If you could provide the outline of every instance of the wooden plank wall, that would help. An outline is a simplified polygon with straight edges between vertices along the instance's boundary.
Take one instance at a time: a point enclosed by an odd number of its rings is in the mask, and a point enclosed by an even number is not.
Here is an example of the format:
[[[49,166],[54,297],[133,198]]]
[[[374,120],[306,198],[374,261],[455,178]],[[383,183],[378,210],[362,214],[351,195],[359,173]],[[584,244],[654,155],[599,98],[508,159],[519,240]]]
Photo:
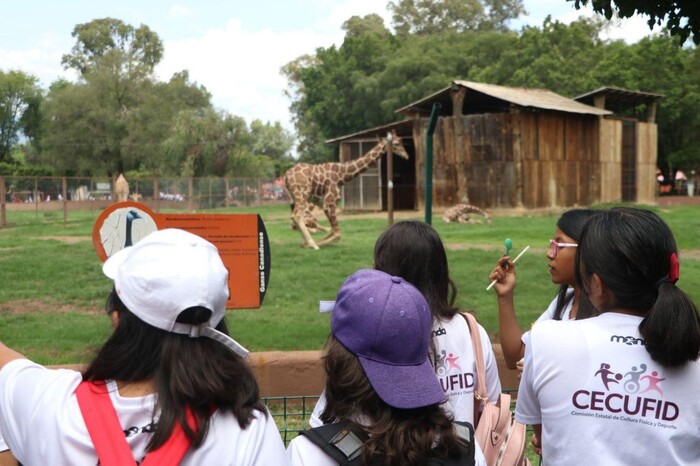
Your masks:
[[[447,207],[466,201],[483,208],[510,207],[542,208],[584,206],[602,202],[620,202],[622,198],[622,124],[621,120],[552,112],[482,114],[440,118],[437,123],[433,143],[433,205],[439,207]],[[657,124],[637,122],[637,203],[655,204],[655,174],[657,154]],[[413,131],[416,153],[417,194],[419,207],[424,208],[425,172],[425,141],[428,119],[416,120]]]
[[[655,123],[637,122],[637,202],[644,204],[656,204],[656,180],[658,128]]]
[[[601,188],[600,195],[594,202],[621,202],[622,198],[622,120],[600,118],[599,122],[600,126],[600,138],[599,142],[600,150],[600,184]]]
[[[597,131],[598,125],[595,117],[549,112],[517,114],[522,120],[523,198],[523,205],[527,207],[563,207],[589,205],[599,194],[598,173],[601,167],[598,160]]]

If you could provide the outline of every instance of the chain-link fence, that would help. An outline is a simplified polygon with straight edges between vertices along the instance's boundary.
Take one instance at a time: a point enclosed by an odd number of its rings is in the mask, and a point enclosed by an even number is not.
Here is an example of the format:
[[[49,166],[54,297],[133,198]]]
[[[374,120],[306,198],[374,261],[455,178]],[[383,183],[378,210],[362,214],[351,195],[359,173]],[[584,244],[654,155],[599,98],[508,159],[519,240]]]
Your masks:
[[[303,430],[309,427],[309,419],[319,396],[281,396],[279,397],[264,397],[263,400],[275,421],[285,446]],[[504,393],[508,393],[512,396],[511,411],[515,411],[515,399],[517,395],[517,390],[503,390]],[[528,434],[532,433],[532,427],[528,425]]]
[[[129,179],[129,200],[145,203],[157,213],[160,209],[204,210],[225,207],[290,203],[282,178],[241,178],[193,177],[187,178],[146,177]],[[33,211],[62,211],[66,221],[71,210],[103,209],[116,200],[115,180],[105,177],[16,177],[0,176],[0,226],[5,226],[12,212]]]

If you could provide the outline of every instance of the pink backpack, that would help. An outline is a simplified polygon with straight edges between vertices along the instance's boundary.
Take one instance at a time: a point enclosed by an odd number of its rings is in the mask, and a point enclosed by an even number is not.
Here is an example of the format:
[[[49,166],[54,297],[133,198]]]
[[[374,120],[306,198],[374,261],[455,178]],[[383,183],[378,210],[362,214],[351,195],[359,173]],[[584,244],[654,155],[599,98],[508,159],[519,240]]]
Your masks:
[[[530,461],[524,456],[526,441],[526,426],[516,421],[513,414],[510,410],[511,396],[501,392],[499,401],[496,405],[489,403],[485,385],[485,370],[483,353],[477,321],[471,314],[461,313],[467,321],[471,336],[476,364],[476,374],[477,384],[475,394],[475,418],[479,412],[479,403],[483,408],[476,424],[475,437],[484,454],[488,466],[531,466]]]

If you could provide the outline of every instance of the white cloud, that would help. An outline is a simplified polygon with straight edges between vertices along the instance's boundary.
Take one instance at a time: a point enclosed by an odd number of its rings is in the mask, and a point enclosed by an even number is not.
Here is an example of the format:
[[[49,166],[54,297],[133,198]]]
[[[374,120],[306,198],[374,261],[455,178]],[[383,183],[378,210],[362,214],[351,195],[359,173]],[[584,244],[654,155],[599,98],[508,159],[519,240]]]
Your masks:
[[[191,9],[185,6],[179,5],[172,5],[169,10],[169,16],[172,18],[190,17],[192,13]]]
[[[234,114],[245,117],[248,122],[255,118],[265,121],[280,121],[286,128],[291,129],[288,110],[289,100],[282,94],[288,82],[279,72],[282,66],[303,54],[313,52],[317,47],[329,45],[333,38],[310,30],[276,32],[269,30],[247,31],[239,20],[231,19],[224,29],[210,30],[200,37],[183,40],[166,42],[164,61],[156,68],[160,78],[167,81],[174,72],[189,69],[191,79],[205,86],[212,94],[216,105]]]
[[[21,70],[38,78],[41,86],[45,89],[58,78],[65,78],[73,81],[76,77],[75,72],[64,70],[61,64],[63,54],[70,52],[71,45],[69,41],[50,33],[39,38],[34,45],[25,49],[0,49],[0,63],[2,63],[2,70]]]
[[[328,47],[342,42],[345,33],[341,29],[342,23],[354,15],[363,16],[375,12],[385,17],[385,23],[389,26],[387,10],[375,0],[351,0],[340,3],[326,0],[316,0],[313,8],[325,12],[312,29],[303,29],[282,31],[262,30],[247,30],[241,21],[234,18],[229,20],[224,29],[210,29],[202,36],[181,40],[165,41],[165,58],[157,69],[160,79],[167,80],[174,73],[185,69],[189,70],[191,79],[206,87],[212,94],[215,105],[233,114],[242,116],[249,122],[256,118],[265,121],[278,121],[290,131],[294,130],[288,108],[291,102],[283,93],[287,86],[287,80],[280,72],[281,67],[302,55],[313,53],[319,47]]]

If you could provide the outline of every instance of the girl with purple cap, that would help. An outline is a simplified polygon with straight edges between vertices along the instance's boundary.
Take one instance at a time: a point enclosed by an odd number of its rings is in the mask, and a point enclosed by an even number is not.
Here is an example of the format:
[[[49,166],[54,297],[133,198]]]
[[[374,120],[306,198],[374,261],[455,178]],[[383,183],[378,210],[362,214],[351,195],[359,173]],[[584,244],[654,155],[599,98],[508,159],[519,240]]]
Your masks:
[[[450,278],[446,252],[440,236],[432,226],[420,221],[402,221],[396,223],[381,234],[375,244],[374,253],[374,268],[395,276],[400,276],[413,285],[422,293],[429,305],[432,327],[429,354],[434,370],[447,397],[445,408],[453,417],[455,421],[461,421],[476,425],[476,419],[474,393],[477,382],[472,342],[466,321],[454,305],[457,293],[455,284]],[[494,402],[499,399],[501,388],[496,361],[489,338],[484,328],[479,325],[486,376],[485,384],[488,398]],[[315,427],[321,425],[320,414],[323,408],[325,396],[322,395],[310,419],[310,426]]]
[[[518,394],[516,420],[532,425],[541,443],[542,458],[547,465],[596,464],[613,465],[669,464],[680,465],[700,464],[700,430],[697,422],[700,417],[700,319],[695,304],[676,284],[680,275],[677,247],[671,230],[659,216],[647,210],[621,207],[604,211],[589,220],[583,230],[575,260],[576,282],[601,314],[584,320],[546,321],[534,326],[526,339],[524,368]]]
[[[324,348],[324,361],[327,374],[325,407],[321,415],[324,426],[304,432],[290,443],[287,454],[292,465],[334,466],[340,464],[403,466],[423,466],[431,464],[458,465],[476,464],[485,465],[484,457],[474,445],[472,426],[455,424],[442,406],[446,396],[428,358],[432,327],[430,310],[425,299],[417,289],[403,279],[377,270],[361,270],[347,278],[338,293],[331,320],[331,332]]]

